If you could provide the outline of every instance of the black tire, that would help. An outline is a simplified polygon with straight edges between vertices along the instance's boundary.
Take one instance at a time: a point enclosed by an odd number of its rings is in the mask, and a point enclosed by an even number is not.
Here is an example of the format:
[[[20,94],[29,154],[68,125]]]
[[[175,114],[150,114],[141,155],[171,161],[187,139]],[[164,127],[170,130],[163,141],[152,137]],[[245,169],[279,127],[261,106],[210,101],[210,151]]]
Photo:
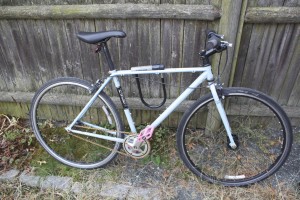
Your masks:
[[[237,149],[230,149],[227,137],[226,132],[221,121],[211,94],[209,94],[198,100],[185,112],[181,120],[177,133],[177,145],[180,156],[186,166],[196,175],[212,183],[222,184],[226,186],[240,186],[252,184],[268,177],[273,174],[283,165],[287,158],[291,149],[292,143],[292,130],[289,119],[281,107],[276,102],[266,95],[260,92],[251,89],[243,88],[228,88],[217,91],[222,101],[226,113],[232,130],[234,139],[238,145]]]
[[[87,136],[76,134],[69,134],[65,129],[75,118],[84,106],[92,96],[90,93],[92,83],[76,78],[67,77],[52,80],[43,85],[36,93],[32,101],[30,111],[31,126],[37,139],[47,152],[57,160],[69,166],[84,169],[91,169],[101,167],[112,161],[116,156],[122,145],[118,142],[114,142]],[[115,105],[109,97],[102,91],[92,106],[82,118],[83,121],[103,126],[109,129],[117,130],[115,137],[123,138],[123,134],[119,132],[124,130],[123,124]],[[77,130],[93,132],[97,134],[109,135],[98,130],[97,131],[85,128],[80,123],[75,126]],[[80,136],[81,138],[75,137]]]

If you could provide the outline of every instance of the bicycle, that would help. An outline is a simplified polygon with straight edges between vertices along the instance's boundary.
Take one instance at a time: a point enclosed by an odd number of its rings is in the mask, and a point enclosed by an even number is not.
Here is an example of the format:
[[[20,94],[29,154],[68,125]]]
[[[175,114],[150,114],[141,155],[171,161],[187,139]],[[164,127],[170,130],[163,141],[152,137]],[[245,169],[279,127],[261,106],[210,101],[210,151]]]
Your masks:
[[[150,153],[150,140],[155,129],[201,84],[206,81],[210,92],[197,100],[184,113],[179,124],[176,136],[179,155],[186,167],[196,175],[209,182],[221,184],[228,186],[241,186],[251,184],[263,180],[276,172],[286,161],[292,146],[292,131],[290,121],[283,109],[270,97],[256,90],[238,87],[224,88],[220,83],[219,78],[215,79],[212,70],[209,57],[225,50],[232,44],[222,40],[223,36],[211,31],[207,35],[206,49],[201,52],[200,56],[203,61],[203,67],[175,68],[165,68],[163,64],[133,67],[129,70],[117,70],[111,58],[107,43],[109,39],[127,37],[124,31],[105,31],[103,32],[80,32],[76,35],[80,40],[89,44],[97,44],[97,52],[103,51],[109,67],[109,75],[104,81],[99,80],[93,84],[87,81],[71,77],[53,79],[42,86],[33,97],[30,110],[31,125],[37,139],[46,151],[57,160],[69,166],[84,169],[92,169],[105,166],[113,160],[118,154],[127,155],[134,158],[142,158]],[[150,74],[157,74],[161,75],[164,97],[163,102],[157,106],[150,105],[145,102],[139,88],[140,96],[144,104],[151,108],[163,106],[166,98],[164,75],[171,73],[198,73],[199,75],[159,117],[138,134],[118,77],[135,75],[139,87],[139,75]],[[125,132],[123,123],[116,106],[104,90],[112,80],[119,96],[131,132]]]

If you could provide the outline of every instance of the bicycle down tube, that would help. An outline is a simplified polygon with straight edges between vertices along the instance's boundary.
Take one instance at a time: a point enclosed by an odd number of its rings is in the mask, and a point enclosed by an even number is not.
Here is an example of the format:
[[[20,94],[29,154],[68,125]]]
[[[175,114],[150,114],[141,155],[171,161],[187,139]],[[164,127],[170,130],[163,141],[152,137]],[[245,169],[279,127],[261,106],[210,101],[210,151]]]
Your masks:
[[[113,79],[116,88],[120,88],[120,84],[118,78],[120,76],[125,76],[139,74],[151,74],[174,73],[189,72],[191,73],[202,72],[194,82],[178,97],[174,100],[171,104],[155,121],[151,123],[151,127],[155,128],[161,124],[186,98],[202,83],[206,80],[209,82],[209,87],[212,94],[223,123],[230,141],[229,145],[235,149],[236,145],[233,139],[229,123],[225,112],[222,104],[217,94],[216,90],[215,85],[212,81],[213,79],[213,75],[211,71],[211,65],[206,67],[184,68],[171,68],[163,70],[154,70],[142,71],[128,70],[110,71],[110,75],[104,82],[89,101],[78,115],[73,121],[66,129],[67,131],[75,133],[94,137],[107,140],[118,142],[124,142],[124,139],[101,135],[82,131],[74,130],[72,128],[84,115],[99,95],[101,91],[103,91],[107,84]],[[136,133],[135,125],[130,113],[129,108],[124,108],[124,112],[130,128],[132,133]],[[101,130],[114,135],[116,133],[112,131],[105,128],[94,125],[88,123],[82,122],[82,123],[95,129]],[[121,101],[126,100],[122,95]]]

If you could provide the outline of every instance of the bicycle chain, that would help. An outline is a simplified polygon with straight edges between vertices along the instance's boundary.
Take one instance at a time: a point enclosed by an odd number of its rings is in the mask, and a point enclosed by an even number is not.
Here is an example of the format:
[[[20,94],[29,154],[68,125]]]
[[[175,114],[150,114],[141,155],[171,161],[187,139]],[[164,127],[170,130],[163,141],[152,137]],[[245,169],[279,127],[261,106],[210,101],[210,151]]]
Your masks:
[[[122,155],[130,157],[136,159],[136,157],[129,155],[131,154],[124,153],[120,151],[115,150],[106,146],[99,144],[84,138],[69,132],[67,132],[68,134],[73,136],[77,138],[90,143],[100,147],[104,148],[108,150],[110,150],[114,152],[116,152]],[[117,132],[122,133],[128,135],[136,135],[135,133],[122,131],[117,131],[111,130],[111,132]],[[99,130],[94,128],[88,127],[80,126],[76,125],[77,128],[83,128],[93,130]]]

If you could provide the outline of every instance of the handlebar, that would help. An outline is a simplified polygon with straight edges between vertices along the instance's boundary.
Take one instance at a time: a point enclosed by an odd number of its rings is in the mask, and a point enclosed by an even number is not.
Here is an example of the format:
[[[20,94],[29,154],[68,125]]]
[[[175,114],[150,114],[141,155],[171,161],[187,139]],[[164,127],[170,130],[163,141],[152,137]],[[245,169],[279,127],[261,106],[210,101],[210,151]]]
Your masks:
[[[224,35],[217,34],[215,31],[211,31],[211,30],[207,32],[207,34],[208,40],[206,44],[206,51],[208,51],[212,49],[216,49],[219,53],[220,52],[224,50],[228,47],[230,47],[233,45],[226,41],[221,40],[224,39]]]
[[[232,47],[232,44],[226,41],[223,41],[224,35],[217,34],[215,31],[210,31],[207,31],[207,37],[208,39],[206,45],[206,49],[201,52],[200,54],[204,62],[204,64],[208,64],[209,62],[208,58],[212,55],[216,53],[219,53],[227,49],[227,47]]]
[[[207,35],[208,39],[207,43],[206,44],[206,49],[207,51],[212,49],[214,48],[218,48],[220,46],[221,42],[221,40],[224,36],[217,34],[213,31],[208,31]]]
[[[217,53],[219,53],[227,49],[227,47],[232,47],[232,44],[226,41],[223,41],[224,35],[217,34],[215,31],[208,31],[207,33],[207,37],[208,39],[206,45],[206,49],[201,52],[200,54],[202,59],[203,59],[203,63],[204,65],[209,64],[209,57],[214,54]]]

